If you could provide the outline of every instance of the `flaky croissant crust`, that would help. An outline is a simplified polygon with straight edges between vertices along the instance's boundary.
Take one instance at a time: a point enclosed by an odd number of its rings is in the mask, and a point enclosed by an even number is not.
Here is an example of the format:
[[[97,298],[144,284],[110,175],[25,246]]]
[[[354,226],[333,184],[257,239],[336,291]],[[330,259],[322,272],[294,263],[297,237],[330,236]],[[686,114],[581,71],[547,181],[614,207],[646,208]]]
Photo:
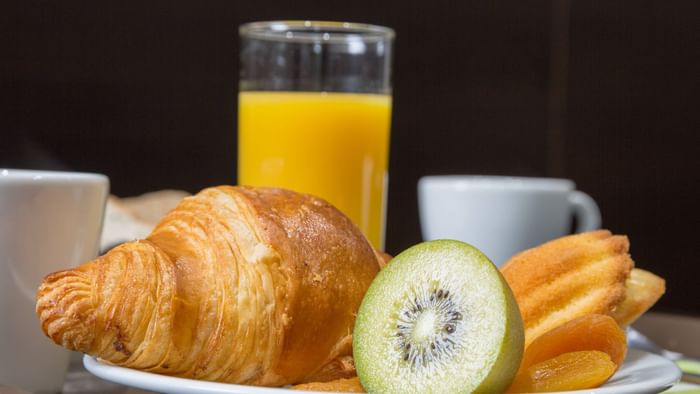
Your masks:
[[[351,343],[355,315],[365,291],[379,269],[378,256],[357,228],[331,205],[315,197],[279,189],[221,186],[204,190],[195,196],[187,198],[164,218],[147,239],[123,244],[106,254],[75,269],[58,272],[46,277],[37,294],[37,311],[45,334],[64,347],[99,357],[114,364],[173,376],[237,383],[274,386],[308,381],[337,379],[352,374]]]

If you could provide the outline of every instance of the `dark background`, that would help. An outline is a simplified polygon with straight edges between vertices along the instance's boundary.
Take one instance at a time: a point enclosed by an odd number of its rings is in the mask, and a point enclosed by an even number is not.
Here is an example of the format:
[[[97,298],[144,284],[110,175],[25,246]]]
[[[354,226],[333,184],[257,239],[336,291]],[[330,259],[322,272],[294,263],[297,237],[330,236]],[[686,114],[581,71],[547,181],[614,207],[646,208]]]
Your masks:
[[[665,276],[669,289],[656,310],[700,315],[698,236],[700,96],[700,1],[586,0],[516,1],[247,1],[25,1],[3,6],[0,15],[0,167],[82,170],[106,173],[111,178],[112,192],[123,197],[163,188],[177,188],[193,192],[210,185],[235,182],[238,24],[255,20],[286,19],[323,19],[365,22],[391,26],[397,31],[387,250],[392,254],[420,241],[415,185],[421,175],[455,173],[569,177],[599,202],[605,228],[629,235],[636,264]]]

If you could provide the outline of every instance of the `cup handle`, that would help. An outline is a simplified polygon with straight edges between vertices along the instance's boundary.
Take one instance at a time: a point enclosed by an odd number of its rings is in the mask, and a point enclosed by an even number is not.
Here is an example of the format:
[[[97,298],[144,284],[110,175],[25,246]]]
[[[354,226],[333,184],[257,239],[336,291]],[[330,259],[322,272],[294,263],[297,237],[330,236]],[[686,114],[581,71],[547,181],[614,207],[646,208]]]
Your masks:
[[[575,231],[577,233],[594,230],[600,228],[601,224],[601,216],[599,208],[597,204],[592,197],[591,197],[586,193],[576,190],[569,194],[569,202],[573,209],[577,220],[577,227]]]

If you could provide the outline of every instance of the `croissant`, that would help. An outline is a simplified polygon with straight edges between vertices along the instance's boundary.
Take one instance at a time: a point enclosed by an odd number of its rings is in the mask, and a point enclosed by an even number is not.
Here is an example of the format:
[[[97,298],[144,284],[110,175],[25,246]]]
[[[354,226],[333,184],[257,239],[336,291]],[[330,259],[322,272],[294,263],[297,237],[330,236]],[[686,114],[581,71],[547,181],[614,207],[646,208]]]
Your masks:
[[[98,357],[113,364],[173,376],[233,383],[272,386],[349,377],[354,374],[351,355],[355,314],[367,288],[384,261],[350,220],[328,203],[318,198],[281,189],[221,186],[206,189],[194,196],[186,198],[163,218],[147,239],[126,243],[79,267],[48,275],[38,289],[36,309],[44,333],[61,346]]]

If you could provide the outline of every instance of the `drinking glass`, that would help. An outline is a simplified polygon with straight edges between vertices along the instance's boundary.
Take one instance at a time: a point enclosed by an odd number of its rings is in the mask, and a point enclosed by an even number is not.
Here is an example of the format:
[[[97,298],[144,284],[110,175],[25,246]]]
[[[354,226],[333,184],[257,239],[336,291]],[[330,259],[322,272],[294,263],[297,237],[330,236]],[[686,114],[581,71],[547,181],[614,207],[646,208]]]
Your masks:
[[[238,121],[238,183],[244,185],[281,187],[318,196],[330,202],[347,215],[361,230],[376,248],[383,248],[386,209],[391,113],[391,63],[394,32],[389,28],[366,24],[317,21],[274,21],[249,23],[239,27],[241,40]]]

